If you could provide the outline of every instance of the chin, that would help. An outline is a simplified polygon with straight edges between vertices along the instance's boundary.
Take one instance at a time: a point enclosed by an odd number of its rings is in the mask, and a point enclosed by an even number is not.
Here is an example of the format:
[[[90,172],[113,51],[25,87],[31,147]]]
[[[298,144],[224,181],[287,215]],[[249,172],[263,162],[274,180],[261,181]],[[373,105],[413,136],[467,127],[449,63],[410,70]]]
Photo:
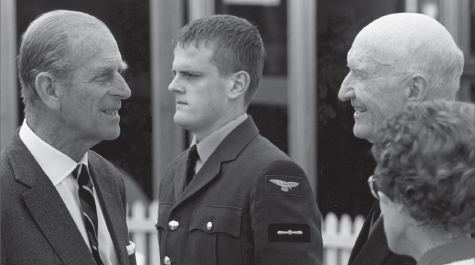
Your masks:
[[[100,139],[108,141],[117,139],[120,135],[120,128],[116,128],[118,129],[111,130],[102,134],[102,138]]]
[[[388,246],[391,251],[395,253],[400,255],[404,253],[400,253],[400,251],[398,251],[397,247],[395,247],[393,242],[389,241],[388,242]]]
[[[405,228],[403,227],[396,227],[392,226],[391,228],[386,229],[386,225],[385,227],[385,232],[389,249],[393,252],[397,254],[402,255],[412,256],[411,249],[413,245],[410,240],[405,233]],[[390,226],[389,223],[388,226]]]
[[[391,251],[395,253],[400,255],[404,255],[411,256],[409,252],[405,250],[404,246],[400,245],[403,243],[389,242],[388,240],[388,246]]]
[[[358,126],[355,124],[353,131],[355,137],[359,138],[364,139],[372,143],[373,130],[371,129],[362,128]]]
[[[182,116],[177,113],[176,113],[174,117],[174,123],[183,128],[187,130],[189,130],[186,128],[188,128],[190,123],[188,119],[187,118]]]

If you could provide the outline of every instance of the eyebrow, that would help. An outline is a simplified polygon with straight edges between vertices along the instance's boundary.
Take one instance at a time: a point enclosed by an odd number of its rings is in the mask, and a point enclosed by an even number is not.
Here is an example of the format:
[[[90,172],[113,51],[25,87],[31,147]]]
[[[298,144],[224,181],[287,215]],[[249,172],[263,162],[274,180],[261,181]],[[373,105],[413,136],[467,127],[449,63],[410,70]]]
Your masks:
[[[106,62],[104,63],[100,63],[93,65],[89,68],[89,71],[96,73],[101,73],[111,71],[117,66],[114,63],[110,62]],[[121,60],[118,60],[118,71],[121,72],[126,71],[124,70],[128,69],[128,65],[125,61]]]
[[[368,72],[366,68],[364,67],[357,67],[353,65],[347,64],[347,66],[350,70],[351,71],[358,73],[359,73],[363,74]]]
[[[186,68],[187,69],[179,69],[179,70],[172,68],[171,71],[172,74],[177,73],[184,73],[195,74],[199,74],[203,72],[199,70]]]

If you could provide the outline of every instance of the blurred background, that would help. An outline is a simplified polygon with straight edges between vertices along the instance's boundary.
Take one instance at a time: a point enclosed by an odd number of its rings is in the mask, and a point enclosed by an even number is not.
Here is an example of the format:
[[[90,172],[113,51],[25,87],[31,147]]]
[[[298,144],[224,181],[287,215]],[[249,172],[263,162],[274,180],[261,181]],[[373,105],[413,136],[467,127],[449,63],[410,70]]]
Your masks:
[[[174,98],[167,90],[171,77],[170,71],[173,58],[172,40],[178,30],[188,21],[212,14],[230,14],[245,18],[259,28],[266,46],[267,56],[260,90],[249,107],[249,111],[263,135],[285,152],[305,169],[316,194],[317,202],[323,215],[332,212],[339,216],[345,213],[351,216],[366,215],[374,201],[365,182],[375,167],[370,151],[370,145],[367,141],[355,138],[352,132],[354,111],[349,102],[340,102],[337,97],[341,82],[347,73],[346,56],[357,33],[370,22],[386,14],[401,12],[415,12],[424,13],[438,19],[449,31],[465,55],[465,67],[458,99],[464,101],[475,101],[475,1],[463,0],[209,0],[1,0],[1,99],[1,149],[9,142],[24,118],[15,63],[15,57],[21,35],[35,18],[42,13],[57,9],[77,10],[96,16],[110,28],[117,41],[123,57],[129,66],[125,78],[132,91],[132,97],[124,102],[120,111],[122,132],[117,140],[103,142],[92,148],[119,168],[127,184],[130,203],[138,200],[148,202],[157,198],[158,183],[168,163],[189,145],[190,135],[175,125],[172,119],[175,109]]]

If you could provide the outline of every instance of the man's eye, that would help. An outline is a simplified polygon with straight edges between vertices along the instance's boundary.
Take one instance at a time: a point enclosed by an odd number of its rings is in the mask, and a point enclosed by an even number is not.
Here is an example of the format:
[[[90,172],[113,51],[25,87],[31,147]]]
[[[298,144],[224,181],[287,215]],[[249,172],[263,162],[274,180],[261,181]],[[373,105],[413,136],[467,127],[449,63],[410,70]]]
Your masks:
[[[193,73],[185,72],[177,72],[173,71],[172,73],[172,77],[174,78],[178,76],[178,77],[183,78],[195,78],[199,76],[199,75]]]
[[[99,75],[98,75],[95,79],[99,81],[108,81],[106,80],[110,79],[110,74],[108,73],[103,73]]]
[[[365,76],[359,71],[355,71],[353,70],[352,72],[355,77],[359,79],[363,79]]]

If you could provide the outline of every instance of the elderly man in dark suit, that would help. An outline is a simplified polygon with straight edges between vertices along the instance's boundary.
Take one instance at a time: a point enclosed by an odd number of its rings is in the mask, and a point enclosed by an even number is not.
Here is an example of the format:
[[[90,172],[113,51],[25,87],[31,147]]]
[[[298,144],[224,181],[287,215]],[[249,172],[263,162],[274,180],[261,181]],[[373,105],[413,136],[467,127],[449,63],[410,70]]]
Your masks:
[[[455,94],[459,87],[460,78],[463,68],[463,53],[457,46],[449,33],[439,22],[425,15],[412,13],[400,13],[385,16],[374,21],[367,26],[357,35],[347,56],[348,66],[350,71],[342,83],[338,96],[342,101],[351,100],[351,104],[355,110],[354,116],[355,122],[353,130],[355,136],[373,142],[374,133],[384,120],[402,111],[407,102],[416,102],[437,99],[454,100]],[[350,257],[349,264],[353,265],[406,264],[415,264],[415,260],[406,256],[396,255],[389,250],[384,231],[381,212],[377,201],[370,212],[358,237]]]
[[[257,29],[246,20],[228,15],[217,15],[193,21],[181,29],[174,41],[173,79],[168,88],[175,94],[176,104],[175,123],[195,134],[190,148],[178,156],[168,167],[159,187],[159,214],[157,222],[159,237],[160,253],[164,264],[274,264],[322,264],[323,252],[321,233],[321,217],[311,188],[303,170],[276,147],[260,135],[251,117],[245,112],[258,87],[262,74],[265,52],[262,40]]]
[[[129,241],[126,220],[126,199],[124,183],[116,169],[103,158],[89,149],[103,140],[114,140],[120,133],[118,112],[122,100],[130,97],[131,92],[120,73],[126,69],[116,42],[108,28],[98,18],[79,12],[58,10],[43,14],[30,24],[23,36],[18,58],[18,66],[25,108],[25,119],[17,134],[1,154],[0,172],[1,176],[1,264],[111,264],[135,264],[134,244]]]

